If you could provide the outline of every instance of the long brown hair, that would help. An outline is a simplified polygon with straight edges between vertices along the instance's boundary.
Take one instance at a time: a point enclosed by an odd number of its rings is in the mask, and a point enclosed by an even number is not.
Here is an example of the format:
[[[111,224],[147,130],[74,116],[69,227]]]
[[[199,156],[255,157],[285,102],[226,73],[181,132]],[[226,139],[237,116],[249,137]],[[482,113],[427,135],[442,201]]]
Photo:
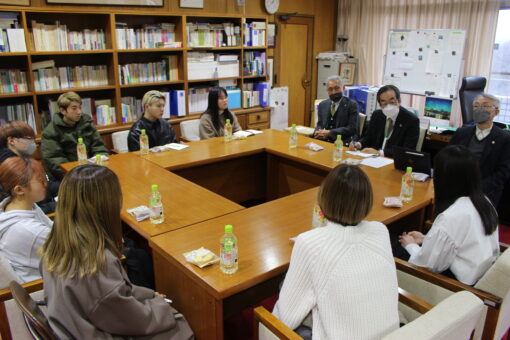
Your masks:
[[[60,186],[54,224],[51,232],[47,240],[41,249],[42,260],[47,272],[53,272],[59,276],[74,277],[82,277],[86,275],[93,275],[104,268],[106,248],[119,257],[122,246],[122,236],[120,214],[122,203],[122,195],[120,186],[117,176],[108,168],[96,165],[84,165],[73,169],[65,176]]]

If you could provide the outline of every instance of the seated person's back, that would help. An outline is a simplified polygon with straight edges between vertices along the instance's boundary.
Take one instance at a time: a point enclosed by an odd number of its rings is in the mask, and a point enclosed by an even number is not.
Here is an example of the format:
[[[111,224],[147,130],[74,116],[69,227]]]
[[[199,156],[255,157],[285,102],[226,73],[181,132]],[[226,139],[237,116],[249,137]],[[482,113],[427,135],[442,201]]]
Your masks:
[[[357,142],[351,144],[351,149],[362,149],[363,152],[376,154],[378,153],[387,157],[393,157],[392,146],[398,146],[410,149],[416,149],[419,136],[419,118],[405,108],[401,106],[400,92],[398,88],[392,85],[387,85],[380,88],[377,94],[377,100],[382,109],[375,110],[372,115],[368,124],[368,129],[365,135]]]
[[[231,124],[233,133],[237,132],[242,130],[234,113],[228,110],[228,92],[222,87],[215,87],[210,90],[208,97],[208,106],[205,112],[201,114],[199,125],[199,133],[200,139],[206,139],[224,136],[224,129],[227,119]]]
[[[307,315],[311,312],[313,321],[313,338],[322,339],[378,339],[398,328],[398,290],[396,272],[387,228],[382,223],[363,221],[372,208],[373,193],[368,177],[356,166],[340,165],[331,171],[323,182],[319,191],[318,203],[328,222],[326,226],[303,233],[297,237],[292,254],[289,268],[277,303],[273,313],[290,328],[295,329],[301,324]],[[337,199],[340,194],[351,194],[351,199],[346,203]]]
[[[149,148],[164,145],[171,143],[177,142],[176,135],[171,126],[163,117],[166,98],[161,92],[154,90],[146,92],[142,99],[142,106],[144,110],[144,114],[130,129],[128,137],[128,147],[129,151],[135,151],[140,150],[140,140],[141,130],[144,130],[148,137],[149,143]]]
[[[442,272],[448,270],[460,281],[472,286],[491,266],[499,254],[499,247],[496,211],[488,199],[482,192],[479,171],[476,160],[472,153],[464,146],[457,145],[447,147],[439,152],[434,161],[434,184],[436,217],[432,226],[426,236],[416,231],[400,235],[400,241],[410,255],[409,262],[429,269],[436,272]]]
[[[0,183],[6,196],[0,203],[0,250],[22,282],[29,282],[40,278],[39,266],[40,258],[37,252],[46,239],[52,228],[52,222],[35,203],[46,196],[46,180],[44,170],[41,164],[37,161],[26,158],[12,157],[4,161],[0,166]]]
[[[314,135],[315,138],[332,142],[336,140],[338,135],[341,135],[343,143],[348,143],[355,139],[358,134],[358,122],[359,116],[357,103],[349,98],[342,95],[344,87],[343,81],[341,77],[336,75],[328,77],[327,82],[327,91],[329,98],[320,103],[318,109],[318,120]]]
[[[78,142],[78,138],[82,138],[87,150],[87,157],[91,157],[97,154],[109,154],[101,137],[93,124],[92,117],[87,114],[83,114],[81,107],[82,102],[80,96],[73,92],[68,92],[61,95],[57,101],[60,112],[53,115],[53,119],[43,131],[41,142],[41,150],[43,159],[48,175],[54,179],[61,179],[65,173],[60,167],[61,164],[68,162],[77,161],[77,156],[76,147]]]

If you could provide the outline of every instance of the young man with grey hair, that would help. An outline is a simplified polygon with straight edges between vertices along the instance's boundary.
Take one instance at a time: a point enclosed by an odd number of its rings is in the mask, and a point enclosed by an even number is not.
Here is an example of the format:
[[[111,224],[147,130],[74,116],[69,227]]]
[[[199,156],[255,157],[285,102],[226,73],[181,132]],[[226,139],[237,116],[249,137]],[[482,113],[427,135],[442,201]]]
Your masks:
[[[332,142],[336,141],[337,135],[341,135],[344,143],[348,143],[358,134],[358,107],[355,101],[343,96],[344,85],[341,76],[334,75],[327,78],[327,92],[330,98],[321,102],[318,107],[318,122],[314,134],[314,138]]]
[[[457,130],[449,144],[460,144],[468,147],[473,154],[478,158],[482,179],[482,188],[484,192],[489,198],[495,207],[497,207],[504,187],[510,177],[510,133],[493,124],[493,120],[499,113],[499,107],[500,103],[498,98],[490,94],[482,93],[475,98],[473,104],[473,117],[476,125],[472,126],[463,127]]]

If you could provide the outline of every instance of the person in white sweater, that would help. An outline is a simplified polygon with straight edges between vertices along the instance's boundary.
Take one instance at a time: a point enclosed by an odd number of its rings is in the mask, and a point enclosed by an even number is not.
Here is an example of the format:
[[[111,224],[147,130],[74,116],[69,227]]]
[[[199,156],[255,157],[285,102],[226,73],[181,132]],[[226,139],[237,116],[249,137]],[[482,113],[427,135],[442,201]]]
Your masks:
[[[414,231],[400,235],[400,242],[410,255],[409,262],[439,273],[449,270],[457,280],[469,285],[475,284],[494,262],[499,255],[498,220],[496,211],[486,196],[482,192],[480,171],[475,157],[467,148],[461,145],[453,145],[445,148],[438,153],[434,161],[434,180],[436,217],[430,230],[426,236],[419,232]]]
[[[10,157],[0,165],[0,183],[3,189],[3,193],[7,195],[0,203],[0,250],[22,282],[29,282],[41,278],[39,271],[40,258],[37,251],[43,244],[52,228],[52,222],[35,203],[41,201],[46,195],[46,179],[44,169],[40,162],[22,157]]]
[[[362,220],[370,213],[373,201],[373,193],[368,177],[358,166],[339,165],[329,173],[321,185],[318,196],[318,204],[328,222],[326,226],[306,232],[298,236],[293,249],[289,268],[273,313],[277,317],[290,328],[296,329],[311,311],[313,320],[312,333],[313,339],[379,339],[399,327],[398,309],[398,285],[388,230],[382,223]]]

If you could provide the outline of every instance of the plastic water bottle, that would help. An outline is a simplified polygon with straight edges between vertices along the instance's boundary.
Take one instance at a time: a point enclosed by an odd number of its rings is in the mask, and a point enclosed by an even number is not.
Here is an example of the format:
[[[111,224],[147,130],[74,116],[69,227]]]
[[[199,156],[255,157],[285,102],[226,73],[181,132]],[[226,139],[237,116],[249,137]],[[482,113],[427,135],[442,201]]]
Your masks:
[[[296,124],[292,124],[292,126],[290,132],[289,143],[289,147],[290,149],[297,148],[298,138],[297,133]]]
[[[337,138],[335,142],[335,145],[333,153],[333,161],[338,162],[339,162],[342,160],[343,154],[343,143],[341,137],[341,135],[337,135]]]
[[[313,209],[312,216],[312,228],[316,228],[325,226],[326,222],[324,218],[324,215],[321,209],[318,204],[315,204]]]
[[[149,142],[147,134],[145,129],[141,129],[141,133],[139,137],[140,147],[140,153],[141,155],[145,155],[149,154]]]
[[[158,190],[158,185],[154,184],[152,186],[152,191],[150,197],[150,205],[149,203],[150,211],[150,219],[151,223],[155,224],[159,224],[163,222],[164,220],[163,207],[162,202],[161,195]]]
[[[226,122],[224,128],[224,141],[227,142],[231,142],[232,140],[232,126],[230,122],[230,119],[226,119]]]
[[[231,274],[235,273],[238,269],[238,253],[237,240],[236,236],[232,233],[233,225],[225,225],[225,234],[221,237],[220,242],[220,270],[227,274]]]
[[[83,138],[79,137],[81,138],[78,138],[77,149],[77,155],[78,161],[80,165],[88,163],[87,162],[87,153],[86,146],[83,142]]]
[[[412,167],[408,167],[406,168],[406,172],[403,176],[402,179],[402,183],[400,195],[400,199],[404,202],[408,202],[412,200],[413,197],[414,181],[412,174]]]
[[[101,154],[96,154],[95,157],[95,162],[97,165],[101,165],[101,166],[105,165],[103,163]]]

